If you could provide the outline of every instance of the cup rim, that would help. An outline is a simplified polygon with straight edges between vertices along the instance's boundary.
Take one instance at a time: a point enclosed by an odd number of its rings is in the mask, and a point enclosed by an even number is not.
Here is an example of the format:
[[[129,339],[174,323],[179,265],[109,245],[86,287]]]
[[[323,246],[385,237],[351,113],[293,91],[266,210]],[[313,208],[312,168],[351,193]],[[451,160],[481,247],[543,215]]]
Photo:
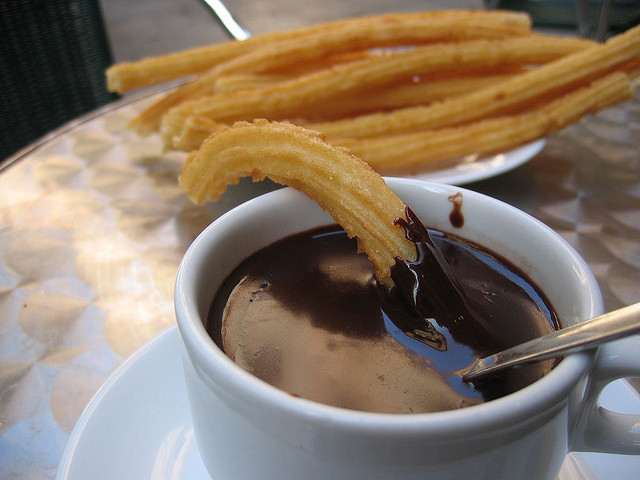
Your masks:
[[[302,193],[290,188],[284,188],[253,198],[219,217],[198,236],[188,249],[179,265],[175,287],[175,302],[178,330],[190,362],[195,365],[197,374],[214,382],[222,390],[232,389],[254,404],[313,423],[330,421],[334,430],[358,431],[376,435],[397,435],[405,438],[412,435],[437,434],[439,439],[484,432],[489,427],[498,428],[511,425],[540,414],[567,400],[569,391],[585,374],[594,358],[594,352],[575,353],[563,359],[552,371],[536,382],[518,391],[491,401],[451,411],[420,413],[382,413],[353,410],[324,404],[311,400],[295,397],[261,380],[234,363],[211,339],[198,315],[195,301],[187,297],[185,291],[194,287],[197,280],[188,276],[188,272],[195,262],[209,237],[244,210],[250,209],[257,203],[291,201]],[[460,187],[411,179],[384,177],[391,186],[414,185],[439,192],[461,191],[466,199],[481,198],[529,218],[538,228],[546,231],[564,248],[587,286],[591,303],[588,308],[592,317],[603,312],[603,304],[601,294],[596,280],[585,261],[562,237],[547,226],[527,213],[492,197]],[[462,432],[459,425],[466,425]]]

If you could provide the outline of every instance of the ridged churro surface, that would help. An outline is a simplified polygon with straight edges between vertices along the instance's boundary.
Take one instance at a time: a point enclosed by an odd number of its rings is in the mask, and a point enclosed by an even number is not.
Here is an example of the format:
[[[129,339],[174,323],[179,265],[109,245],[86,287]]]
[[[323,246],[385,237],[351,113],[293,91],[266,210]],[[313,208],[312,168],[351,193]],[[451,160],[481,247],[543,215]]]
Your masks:
[[[397,218],[406,218],[404,202],[386,185],[383,178],[368,165],[342,148],[334,146],[325,141],[321,134],[287,123],[279,123],[257,120],[252,123],[240,122],[209,137],[198,151],[191,154],[186,161],[179,182],[195,203],[218,200],[229,184],[237,183],[239,177],[250,176],[256,181],[268,177],[275,181],[298,189],[317,202],[343,227],[350,237],[357,237],[360,250],[367,253],[375,268],[376,275],[384,284],[389,284],[390,269],[397,257],[414,261],[416,254],[415,245],[405,237],[404,229],[395,224]]]

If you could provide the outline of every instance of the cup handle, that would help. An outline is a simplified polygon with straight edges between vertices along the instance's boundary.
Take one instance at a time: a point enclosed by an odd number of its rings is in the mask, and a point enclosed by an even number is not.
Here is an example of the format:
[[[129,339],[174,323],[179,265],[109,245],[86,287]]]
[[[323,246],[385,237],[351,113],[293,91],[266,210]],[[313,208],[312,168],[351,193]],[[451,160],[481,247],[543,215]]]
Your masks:
[[[572,441],[571,450],[576,451],[640,455],[640,414],[625,414],[612,411],[599,404],[600,395],[606,386],[612,382],[623,378],[640,377],[640,336],[633,336],[601,346],[592,369],[590,380]]]

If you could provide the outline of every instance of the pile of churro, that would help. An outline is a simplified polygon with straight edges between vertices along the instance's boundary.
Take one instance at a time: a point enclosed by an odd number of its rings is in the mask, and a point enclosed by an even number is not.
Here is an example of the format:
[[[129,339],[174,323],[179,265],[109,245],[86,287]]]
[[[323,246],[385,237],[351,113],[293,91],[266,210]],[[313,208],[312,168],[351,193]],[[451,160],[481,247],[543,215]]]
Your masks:
[[[131,127],[142,134],[158,132],[167,148],[191,152],[200,149],[205,139],[240,121],[251,122],[255,119],[289,122],[321,133],[332,145],[343,146],[381,174],[415,173],[450,166],[466,156],[482,157],[503,152],[554,133],[584,116],[631,98],[640,74],[640,25],[601,43],[590,40],[533,33],[530,18],[524,13],[500,11],[450,11],[390,14],[347,19],[289,31],[254,36],[246,40],[223,43],[112,66],[107,71],[108,89],[121,93],[181,78],[185,82],[159,99],[132,121]]]

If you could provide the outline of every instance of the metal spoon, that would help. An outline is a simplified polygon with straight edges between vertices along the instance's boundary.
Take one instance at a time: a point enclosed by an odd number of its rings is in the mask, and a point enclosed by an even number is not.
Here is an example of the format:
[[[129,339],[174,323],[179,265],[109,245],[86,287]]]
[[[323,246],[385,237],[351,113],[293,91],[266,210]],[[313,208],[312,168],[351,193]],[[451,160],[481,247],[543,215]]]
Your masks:
[[[463,381],[473,381],[514,366],[557,357],[594,347],[600,344],[640,332],[640,303],[631,305],[540,337],[476,361],[467,373],[463,375]]]
[[[217,17],[231,37],[237,40],[244,40],[250,37],[250,33],[238,24],[221,0],[202,0],[213,12]]]

